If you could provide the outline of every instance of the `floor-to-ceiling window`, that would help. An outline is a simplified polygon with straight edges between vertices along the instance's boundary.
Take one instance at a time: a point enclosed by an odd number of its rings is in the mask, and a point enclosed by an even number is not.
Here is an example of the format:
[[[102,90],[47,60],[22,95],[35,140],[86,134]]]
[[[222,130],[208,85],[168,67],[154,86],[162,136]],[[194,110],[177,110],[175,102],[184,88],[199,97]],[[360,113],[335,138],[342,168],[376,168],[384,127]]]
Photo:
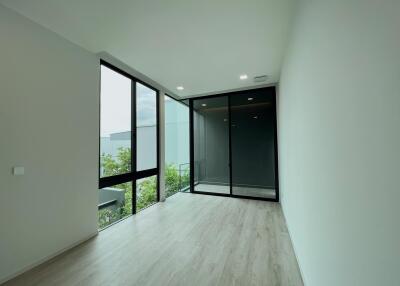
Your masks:
[[[129,74],[101,60],[100,120],[99,191],[99,228],[103,228],[113,223],[139,211],[159,200],[158,173],[158,95],[158,91],[133,77]]]
[[[187,103],[173,99],[174,98],[165,95],[165,175],[165,184],[166,198],[180,191],[187,191],[189,188],[189,174],[190,170],[189,147],[189,108]]]
[[[190,99],[190,105],[191,169],[191,191],[197,193],[206,193],[210,194],[254,198],[277,201],[279,198],[277,164],[276,125],[275,87],[265,88]]]

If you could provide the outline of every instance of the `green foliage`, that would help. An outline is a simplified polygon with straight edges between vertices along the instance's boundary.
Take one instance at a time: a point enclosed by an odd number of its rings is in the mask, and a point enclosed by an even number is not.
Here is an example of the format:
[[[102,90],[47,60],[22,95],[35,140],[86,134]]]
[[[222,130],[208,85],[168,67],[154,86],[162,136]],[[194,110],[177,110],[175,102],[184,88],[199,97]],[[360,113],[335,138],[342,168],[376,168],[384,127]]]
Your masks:
[[[157,200],[157,180],[156,175],[152,177],[146,178],[142,180],[138,181],[137,192],[137,211],[139,211],[147,207],[152,204],[154,204]]]
[[[168,197],[178,192],[182,189],[188,186],[189,186],[189,170],[185,170],[181,173],[181,177],[180,177],[178,168],[173,164],[170,164],[166,166],[165,175],[166,193],[166,197]]]
[[[99,228],[103,228],[111,223],[120,219],[120,213],[117,212],[117,211],[109,209],[103,209],[98,211],[98,222]]]
[[[132,182],[126,182],[113,187],[124,190],[125,190],[125,204],[117,209],[103,209],[99,211],[98,223],[100,228],[102,228],[132,213]],[[131,168],[130,164],[131,152],[130,148],[119,148],[117,157],[113,158],[110,154],[102,154],[101,159],[101,164],[104,176],[110,176],[130,172]],[[157,196],[156,192],[157,188],[157,176],[153,176],[137,181],[137,212],[153,204],[157,201]],[[180,179],[178,168],[174,165],[170,164],[166,166],[165,174],[166,186],[166,198],[178,192],[189,185],[189,170],[182,171]]]
[[[118,150],[117,160],[114,159],[111,154],[105,154],[103,153],[101,157],[101,164],[103,168],[103,172],[104,176],[110,176],[130,172],[131,168],[130,160],[131,154],[131,149],[129,148],[120,147]]]
[[[165,175],[166,193],[166,197],[168,197],[178,192],[179,188],[179,176],[176,166],[171,164],[171,165],[166,166]]]

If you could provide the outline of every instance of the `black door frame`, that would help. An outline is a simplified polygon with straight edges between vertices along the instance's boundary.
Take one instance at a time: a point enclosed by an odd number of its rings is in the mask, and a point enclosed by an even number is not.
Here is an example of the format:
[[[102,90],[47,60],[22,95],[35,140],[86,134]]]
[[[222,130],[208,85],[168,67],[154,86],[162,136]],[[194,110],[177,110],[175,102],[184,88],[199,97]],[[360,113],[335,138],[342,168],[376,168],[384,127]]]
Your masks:
[[[100,58],[100,66],[102,65],[130,79],[131,81],[131,147],[131,171],[132,172],[105,177],[101,177],[101,155],[100,136],[99,137],[99,166],[98,170],[99,186],[100,189],[128,182],[132,182],[132,215],[137,214],[137,204],[136,181],[140,179],[156,175],[157,177],[157,202],[160,202],[160,172],[159,165],[160,167],[159,148],[160,150],[159,141],[160,123],[159,110],[160,92],[153,87],[119,68]],[[157,158],[156,163],[158,165],[154,168],[138,171],[137,170],[137,153],[135,149],[137,146],[137,134],[136,117],[137,113],[136,90],[136,83],[139,83],[147,87],[156,92],[156,145],[156,153]],[[100,135],[101,113],[101,101],[100,99],[99,110],[99,135]],[[101,89],[100,91],[100,97],[101,95]]]
[[[279,179],[278,156],[277,124],[276,101],[276,90],[275,85],[271,87],[267,87],[254,89],[243,90],[234,92],[229,92],[205,96],[202,96],[189,98],[189,120],[190,154],[190,193],[238,198],[241,198],[266,201],[279,202]],[[275,96],[273,98],[273,104],[274,148],[275,181],[275,198],[267,198],[237,195],[232,193],[232,157],[231,114],[231,95],[247,93],[250,91],[261,92],[265,90],[272,90]],[[195,191],[194,172],[194,115],[193,102],[194,100],[211,98],[224,97],[224,96],[228,98],[229,142],[229,158],[230,190],[230,194]]]

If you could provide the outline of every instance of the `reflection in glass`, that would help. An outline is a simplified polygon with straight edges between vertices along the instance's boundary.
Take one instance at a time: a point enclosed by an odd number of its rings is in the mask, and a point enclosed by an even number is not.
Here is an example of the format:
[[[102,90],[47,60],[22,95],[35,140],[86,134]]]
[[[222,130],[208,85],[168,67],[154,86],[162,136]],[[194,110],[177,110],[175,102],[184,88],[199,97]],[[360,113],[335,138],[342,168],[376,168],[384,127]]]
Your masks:
[[[104,177],[131,172],[131,163],[130,159],[131,145],[131,80],[128,78],[102,65],[101,66],[101,91],[100,146],[100,159],[101,163],[100,170],[100,176]]]
[[[140,83],[136,83],[136,98],[137,112],[136,116],[137,134],[137,171],[155,168],[157,167],[157,96],[157,92]]]
[[[98,213],[98,228],[101,229],[107,226],[132,214],[132,182],[128,182],[114,186],[105,188],[99,190]]]
[[[136,181],[136,185],[137,203],[136,208],[137,212],[157,202],[157,175],[153,176],[140,179]]]
[[[202,192],[223,193],[230,194],[229,155],[229,124],[228,97],[221,97],[198,99],[193,100],[193,131],[194,165],[194,190]]]

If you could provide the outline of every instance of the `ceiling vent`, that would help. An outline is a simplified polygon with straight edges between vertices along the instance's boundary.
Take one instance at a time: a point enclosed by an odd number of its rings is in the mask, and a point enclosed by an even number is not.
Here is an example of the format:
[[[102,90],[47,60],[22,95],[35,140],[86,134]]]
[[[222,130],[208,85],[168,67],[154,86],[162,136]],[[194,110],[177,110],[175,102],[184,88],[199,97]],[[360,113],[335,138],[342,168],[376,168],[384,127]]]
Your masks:
[[[257,83],[266,81],[268,78],[268,76],[266,75],[260,75],[262,76],[258,76],[254,77],[254,82]]]

